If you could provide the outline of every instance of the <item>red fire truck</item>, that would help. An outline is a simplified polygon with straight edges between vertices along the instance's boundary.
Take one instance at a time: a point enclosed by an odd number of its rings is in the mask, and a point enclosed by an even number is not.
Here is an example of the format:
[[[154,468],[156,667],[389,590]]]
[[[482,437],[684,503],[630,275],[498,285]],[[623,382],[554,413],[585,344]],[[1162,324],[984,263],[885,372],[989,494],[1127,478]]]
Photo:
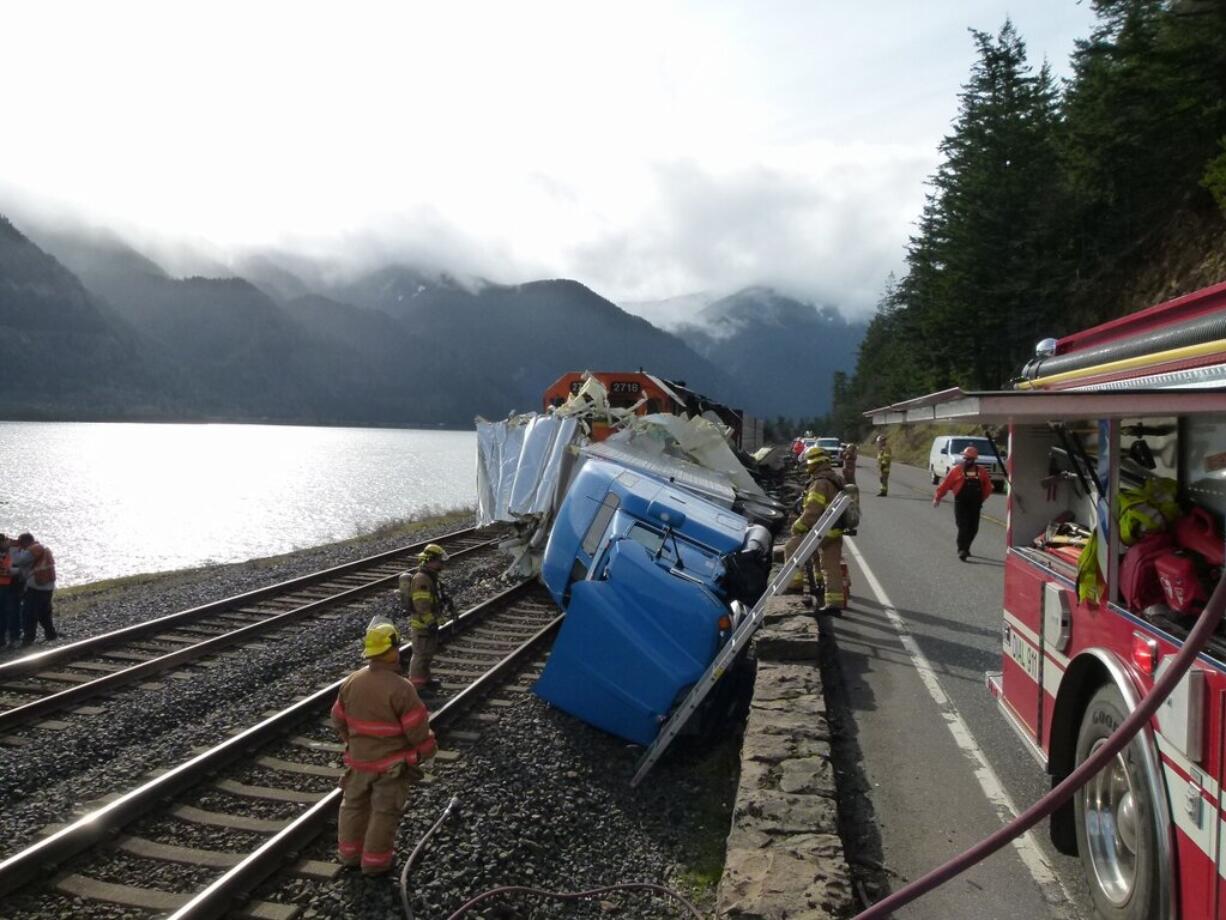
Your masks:
[[[1226,282],[1058,340],[1044,340],[1012,390],[994,392],[945,391],[872,411],[875,424],[977,420],[987,425],[1007,424],[1010,485],[1004,578],[1002,669],[986,679],[1006,719],[1056,784],[1098,747],[1151,687],[1187,636],[1208,593],[1222,573],[1226,506]],[[1226,918],[1226,635],[1214,639],[1144,731],[1050,820],[1052,838],[1060,850],[1079,853],[1096,907],[1103,917],[1154,920]]]

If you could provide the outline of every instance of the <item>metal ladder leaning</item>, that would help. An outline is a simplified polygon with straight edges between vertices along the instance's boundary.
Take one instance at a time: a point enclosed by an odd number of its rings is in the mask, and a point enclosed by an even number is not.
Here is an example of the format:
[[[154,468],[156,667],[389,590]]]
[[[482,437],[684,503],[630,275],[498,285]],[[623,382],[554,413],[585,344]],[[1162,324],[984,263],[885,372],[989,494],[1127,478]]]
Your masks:
[[[703,674],[665,723],[656,738],[640,759],[630,786],[636,787],[656,763],[731,664],[745,647],[764,620],[766,604],[769,599],[779,593],[797,569],[804,566],[816,551],[821,541],[852,501],[846,493],[839,493],[802,542],[795,554],[783,564],[769,583],[762,597],[736,627],[733,633]]]

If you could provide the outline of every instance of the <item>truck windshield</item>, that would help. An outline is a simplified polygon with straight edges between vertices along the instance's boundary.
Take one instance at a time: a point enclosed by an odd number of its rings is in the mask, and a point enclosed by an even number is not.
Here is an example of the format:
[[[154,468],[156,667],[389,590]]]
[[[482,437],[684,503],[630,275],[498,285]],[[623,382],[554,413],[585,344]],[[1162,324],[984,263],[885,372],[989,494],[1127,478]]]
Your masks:
[[[634,524],[628,532],[627,537],[643,545],[653,555],[660,551],[664,541],[664,534],[641,524]]]
[[[968,437],[964,438],[952,438],[950,444],[950,454],[961,454],[968,446],[973,446],[979,451],[981,459],[994,459],[994,454],[990,443],[987,438]]]

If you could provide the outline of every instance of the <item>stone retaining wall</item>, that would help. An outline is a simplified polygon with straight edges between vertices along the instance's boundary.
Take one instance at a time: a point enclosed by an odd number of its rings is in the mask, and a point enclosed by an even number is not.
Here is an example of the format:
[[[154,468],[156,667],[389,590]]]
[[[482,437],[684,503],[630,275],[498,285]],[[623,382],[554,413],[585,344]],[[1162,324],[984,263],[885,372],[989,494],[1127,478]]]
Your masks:
[[[769,599],[764,624],[752,641],[758,669],[741,755],[741,774],[722,879],[718,891],[717,916],[738,920],[821,920],[850,917],[856,912],[851,880],[837,826],[837,806],[830,737],[818,657],[819,624],[797,596]]]

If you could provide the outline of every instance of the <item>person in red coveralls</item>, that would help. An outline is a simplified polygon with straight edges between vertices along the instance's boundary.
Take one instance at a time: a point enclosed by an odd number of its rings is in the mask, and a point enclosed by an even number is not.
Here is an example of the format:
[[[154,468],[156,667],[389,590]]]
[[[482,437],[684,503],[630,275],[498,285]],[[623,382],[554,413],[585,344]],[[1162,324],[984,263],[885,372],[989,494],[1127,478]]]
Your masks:
[[[933,499],[933,507],[937,507],[946,493],[952,491],[954,495],[958,558],[965,562],[970,555],[971,545],[978,531],[983,503],[992,492],[993,487],[988,471],[977,465],[978,452],[975,447],[969,446],[962,452],[962,463],[953,467],[938,487]]]

